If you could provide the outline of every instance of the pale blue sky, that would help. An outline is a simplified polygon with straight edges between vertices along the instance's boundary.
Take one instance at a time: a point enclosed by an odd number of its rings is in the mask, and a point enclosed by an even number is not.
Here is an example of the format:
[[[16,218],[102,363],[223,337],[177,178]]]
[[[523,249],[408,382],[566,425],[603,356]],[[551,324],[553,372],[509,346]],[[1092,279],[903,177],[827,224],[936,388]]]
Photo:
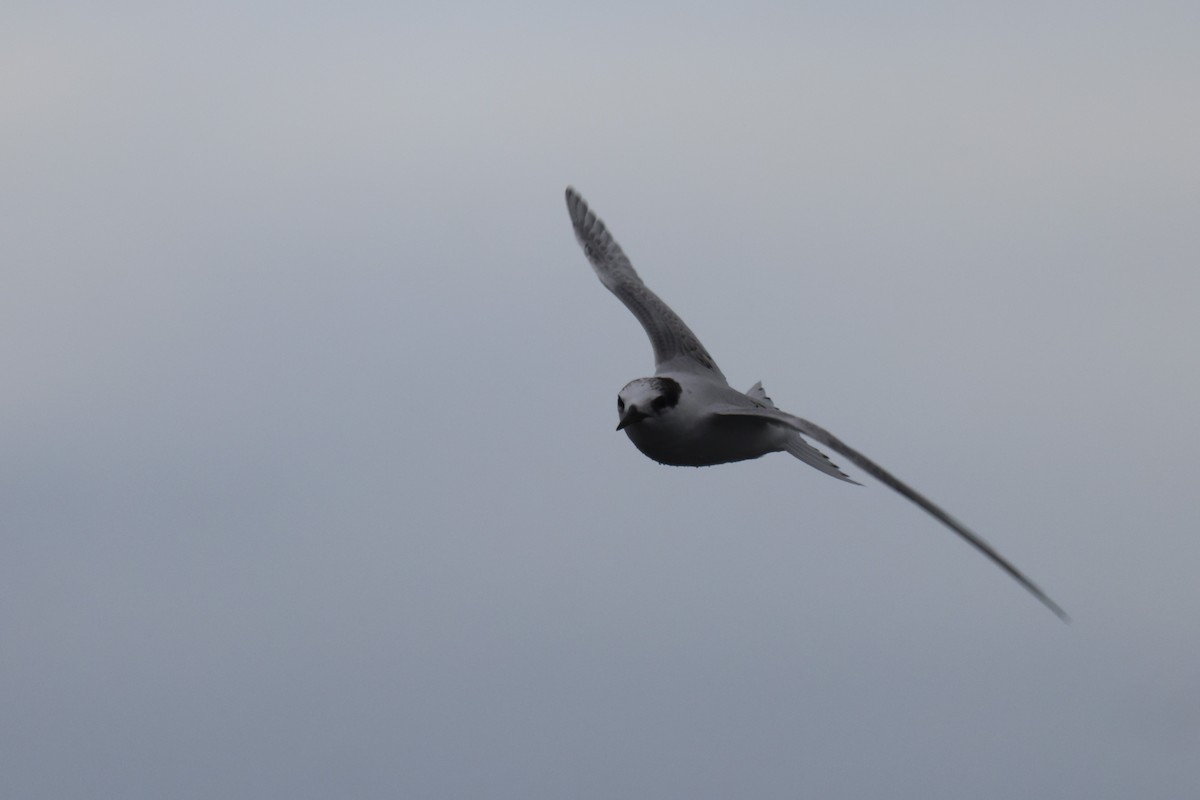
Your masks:
[[[18,798],[612,798],[1183,798],[1200,783],[1200,499],[1196,298],[1200,296],[1200,15],[1195,4],[755,4],[490,5],[17,3],[0,28],[0,366],[0,796]],[[561,194],[570,182],[608,223],[643,276],[690,324],[737,387],[761,380],[778,405],[827,426],[974,526],[1074,615],[1065,627],[987,561],[885,487],[841,485],[784,456],[705,470],[661,468],[614,431],[616,390],[653,367],[638,323],[599,285],[574,241]]]

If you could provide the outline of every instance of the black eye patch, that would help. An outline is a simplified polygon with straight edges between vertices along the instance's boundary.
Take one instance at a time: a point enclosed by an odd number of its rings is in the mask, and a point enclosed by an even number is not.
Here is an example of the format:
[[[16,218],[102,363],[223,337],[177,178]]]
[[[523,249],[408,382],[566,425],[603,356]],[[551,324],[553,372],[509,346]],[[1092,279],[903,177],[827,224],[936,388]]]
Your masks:
[[[673,379],[665,377],[656,377],[651,380],[653,388],[660,394],[660,398],[665,406],[674,407],[679,402],[681,394],[682,388],[678,382]],[[654,407],[657,411],[660,407],[655,405]]]

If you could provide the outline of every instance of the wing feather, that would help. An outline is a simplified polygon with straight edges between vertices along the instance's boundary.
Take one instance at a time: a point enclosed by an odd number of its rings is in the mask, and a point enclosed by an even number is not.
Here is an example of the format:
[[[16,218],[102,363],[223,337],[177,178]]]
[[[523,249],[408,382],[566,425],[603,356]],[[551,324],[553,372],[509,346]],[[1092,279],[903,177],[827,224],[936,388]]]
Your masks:
[[[765,417],[784,425],[836,451],[861,469],[914,503],[956,533],[981,552],[1018,582],[1060,618],[1065,621],[1070,621],[1065,611],[985,540],[970,530],[928,499],[867,457],[845,443],[828,431],[818,425],[775,408],[730,405],[715,406],[709,410],[718,415]]]
[[[589,208],[581,196],[569,186],[566,190],[566,201],[577,239],[602,283],[625,304],[643,326],[652,344],[657,372],[676,370],[714,375],[725,381],[724,376],[711,356],[688,326],[659,297],[646,287],[605,225]]]

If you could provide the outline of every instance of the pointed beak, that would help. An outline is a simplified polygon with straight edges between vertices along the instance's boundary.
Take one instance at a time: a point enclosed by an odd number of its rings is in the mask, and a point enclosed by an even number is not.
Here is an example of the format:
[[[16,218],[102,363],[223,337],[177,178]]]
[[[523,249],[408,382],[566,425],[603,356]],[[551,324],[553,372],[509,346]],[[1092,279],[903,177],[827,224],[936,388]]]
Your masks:
[[[635,405],[630,405],[622,416],[616,429],[618,431],[638,422],[650,415],[642,413]]]

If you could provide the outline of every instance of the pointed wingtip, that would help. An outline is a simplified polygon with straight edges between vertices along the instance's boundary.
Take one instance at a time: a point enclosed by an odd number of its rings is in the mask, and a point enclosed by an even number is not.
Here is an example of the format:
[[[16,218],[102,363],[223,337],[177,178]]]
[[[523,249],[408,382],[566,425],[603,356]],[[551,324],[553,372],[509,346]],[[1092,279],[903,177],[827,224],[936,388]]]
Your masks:
[[[581,236],[587,228],[592,227],[599,220],[591,212],[586,202],[578,192],[572,186],[568,185],[565,191],[565,197],[568,213],[577,232],[577,236]]]
[[[1072,623],[1072,619],[1068,613],[1060,606],[1039,590],[1036,596],[1046,606],[1065,624],[1069,625]]]
[[[1060,619],[1064,624],[1071,624],[1072,620],[1068,613],[1053,600],[1038,586],[1025,575],[997,554],[990,546],[985,544],[977,537],[964,537],[984,553],[1020,583],[1033,596]]]
[[[578,191],[573,186],[568,185],[565,190],[565,197],[568,207],[574,215],[575,207],[582,206],[586,209],[587,205]]]

